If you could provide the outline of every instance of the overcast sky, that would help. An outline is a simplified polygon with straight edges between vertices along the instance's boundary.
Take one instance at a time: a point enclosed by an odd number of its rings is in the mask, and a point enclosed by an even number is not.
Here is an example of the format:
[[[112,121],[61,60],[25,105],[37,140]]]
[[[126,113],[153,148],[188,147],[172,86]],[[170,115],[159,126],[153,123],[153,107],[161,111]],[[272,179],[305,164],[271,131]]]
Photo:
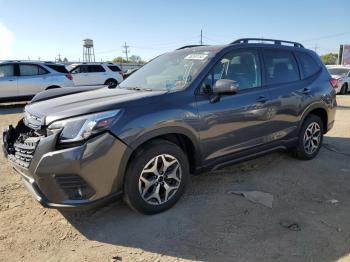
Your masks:
[[[109,60],[123,55],[121,46],[126,42],[130,47],[130,55],[138,55],[147,60],[157,55],[184,45],[200,43],[200,30],[203,29],[203,40],[205,44],[225,44],[242,37],[260,37],[299,41],[309,48],[316,49],[319,54],[333,51],[337,52],[340,44],[350,44],[350,0],[344,0],[295,0],[291,1],[255,0],[233,1],[207,0],[168,0],[164,1],[156,0],[143,1],[129,0],[118,1],[106,0],[93,1],[43,0],[0,0],[0,59],[31,59],[54,60],[58,54],[71,60],[82,59],[82,40],[86,38],[93,38],[95,45],[96,60]]]

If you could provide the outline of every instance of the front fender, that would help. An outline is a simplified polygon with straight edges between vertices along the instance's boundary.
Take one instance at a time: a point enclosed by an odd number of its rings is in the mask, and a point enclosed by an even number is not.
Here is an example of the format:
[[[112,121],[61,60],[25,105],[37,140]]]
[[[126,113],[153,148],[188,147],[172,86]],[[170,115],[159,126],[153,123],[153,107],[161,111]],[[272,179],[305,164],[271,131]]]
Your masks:
[[[200,164],[201,159],[200,158],[200,150],[199,141],[196,133],[192,130],[185,128],[181,126],[167,126],[165,127],[156,127],[143,133],[137,137],[134,141],[128,144],[129,148],[124,154],[122,158],[116,179],[114,183],[116,189],[119,191],[123,190],[122,186],[124,183],[124,179],[127,168],[128,163],[132,156],[133,152],[140,146],[146,142],[157,137],[164,135],[173,134],[177,134],[185,136],[191,141],[194,147],[195,152],[196,152],[194,156],[196,164]]]

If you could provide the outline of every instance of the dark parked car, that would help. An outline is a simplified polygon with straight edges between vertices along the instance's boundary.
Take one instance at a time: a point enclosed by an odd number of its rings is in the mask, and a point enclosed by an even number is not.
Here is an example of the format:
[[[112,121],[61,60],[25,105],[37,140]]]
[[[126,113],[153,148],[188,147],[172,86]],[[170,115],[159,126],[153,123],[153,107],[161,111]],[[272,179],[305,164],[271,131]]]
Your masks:
[[[61,98],[49,91],[25,107],[24,118],[14,127],[10,126],[3,136],[5,154],[22,177],[25,184],[34,197],[46,207],[75,207],[95,205],[122,196],[131,207],[145,214],[153,214],[166,210],[176,203],[184,191],[190,174],[220,168],[242,160],[280,149],[291,149],[296,157],[306,160],[314,158],[320,150],[323,135],[333,127],[336,105],[335,88],[336,84],[317,55],[298,43],[278,40],[241,39],[225,46],[186,46],[160,56],[145,65],[114,89],[105,88],[76,94],[63,93]]]

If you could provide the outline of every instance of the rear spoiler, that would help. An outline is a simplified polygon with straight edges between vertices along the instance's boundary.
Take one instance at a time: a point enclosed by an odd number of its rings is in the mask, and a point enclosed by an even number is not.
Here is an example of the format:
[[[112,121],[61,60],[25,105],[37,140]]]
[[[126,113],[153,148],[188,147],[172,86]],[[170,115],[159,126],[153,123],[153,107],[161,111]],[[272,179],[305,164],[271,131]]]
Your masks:
[[[37,93],[29,103],[30,104],[46,100],[68,95],[75,94],[83,92],[90,91],[106,87],[108,87],[104,85],[97,85],[93,86],[82,86],[72,87],[56,88],[47,90]]]

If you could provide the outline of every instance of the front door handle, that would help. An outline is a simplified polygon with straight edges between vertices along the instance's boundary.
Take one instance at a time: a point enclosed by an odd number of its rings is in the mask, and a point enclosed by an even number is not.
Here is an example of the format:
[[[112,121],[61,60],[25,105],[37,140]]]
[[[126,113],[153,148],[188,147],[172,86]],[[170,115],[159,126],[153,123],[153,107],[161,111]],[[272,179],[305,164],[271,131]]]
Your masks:
[[[256,101],[260,103],[264,103],[268,101],[269,99],[266,97],[262,95],[258,97]]]

